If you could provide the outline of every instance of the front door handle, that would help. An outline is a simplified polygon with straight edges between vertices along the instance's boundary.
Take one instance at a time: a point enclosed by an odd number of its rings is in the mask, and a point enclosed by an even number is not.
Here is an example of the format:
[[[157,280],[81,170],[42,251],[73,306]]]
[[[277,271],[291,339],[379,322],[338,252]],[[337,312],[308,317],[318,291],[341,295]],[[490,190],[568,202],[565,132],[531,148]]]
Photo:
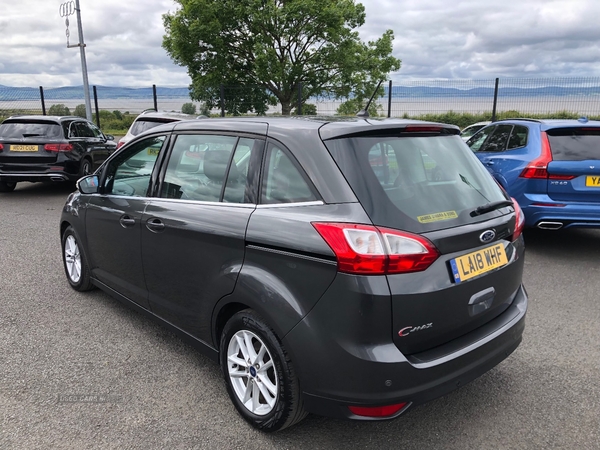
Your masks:
[[[164,230],[165,229],[165,225],[160,219],[156,218],[151,218],[146,221],[146,226],[150,231],[155,232],[159,232]]]
[[[125,228],[131,227],[131,226],[135,225],[135,219],[127,215],[123,215],[120,219],[120,224]]]
[[[489,166],[490,166],[494,165],[494,161],[492,160],[485,160],[485,164]]]

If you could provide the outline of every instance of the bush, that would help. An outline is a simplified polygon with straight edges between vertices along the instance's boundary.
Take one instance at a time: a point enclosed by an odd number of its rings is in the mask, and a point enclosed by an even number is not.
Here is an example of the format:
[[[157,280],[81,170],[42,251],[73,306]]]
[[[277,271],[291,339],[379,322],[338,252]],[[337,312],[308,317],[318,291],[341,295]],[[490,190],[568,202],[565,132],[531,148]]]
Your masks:
[[[304,103],[303,105],[302,103],[301,114],[304,115],[317,115],[317,106],[313,104],[308,103]],[[293,115],[297,115],[297,108],[294,108],[291,113]]]
[[[85,118],[87,117],[86,112],[86,108],[84,104],[79,104],[81,105],[77,105],[74,111],[73,115]]]
[[[181,109],[182,113],[193,115],[197,114],[196,113],[196,107],[193,103],[189,102],[190,103],[185,103],[183,104]]]
[[[71,115],[69,108],[66,105],[62,104],[55,104],[50,107],[48,111],[48,115],[57,116],[66,116]]]

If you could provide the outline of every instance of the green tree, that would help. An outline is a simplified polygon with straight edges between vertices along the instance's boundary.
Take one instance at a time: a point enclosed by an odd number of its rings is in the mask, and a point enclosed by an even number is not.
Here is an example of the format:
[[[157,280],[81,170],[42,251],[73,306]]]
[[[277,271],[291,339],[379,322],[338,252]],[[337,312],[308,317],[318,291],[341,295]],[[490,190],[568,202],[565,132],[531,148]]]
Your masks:
[[[87,117],[86,112],[86,108],[84,104],[80,104],[76,106],[73,114],[80,117],[85,118]]]
[[[69,109],[66,105],[62,104],[54,104],[49,108],[48,113],[49,115],[54,116],[67,116],[71,114]]]
[[[163,15],[165,30],[163,46],[176,63],[187,68],[192,81],[190,88],[192,99],[206,102],[211,107],[218,107],[219,85],[251,86],[241,94],[225,93],[226,109],[233,114],[250,111],[264,113],[274,97],[281,103],[283,115],[288,115],[301,93],[301,103],[314,96],[327,95],[336,98],[348,98],[352,95],[370,96],[378,81],[400,68],[400,60],[392,56],[393,31],[388,29],[378,40],[363,43],[356,29],[365,23],[365,10],[363,5],[352,0],[174,0],[182,7],[174,12]]]
[[[184,103],[181,108],[181,112],[185,114],[189,114],[192,115],[196,114],[196,107],[193,103],[189,102],[190,103]]]

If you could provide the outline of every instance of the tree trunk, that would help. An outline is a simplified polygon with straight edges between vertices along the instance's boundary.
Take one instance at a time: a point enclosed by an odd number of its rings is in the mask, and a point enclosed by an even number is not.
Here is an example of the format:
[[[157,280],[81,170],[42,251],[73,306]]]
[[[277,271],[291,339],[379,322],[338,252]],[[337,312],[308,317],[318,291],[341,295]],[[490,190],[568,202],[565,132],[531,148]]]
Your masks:
[[[280,100],[282,108],[282,114],[283,116],[287,116],[291,115],[291,103],[289,100],[285,101],[286,100]]]

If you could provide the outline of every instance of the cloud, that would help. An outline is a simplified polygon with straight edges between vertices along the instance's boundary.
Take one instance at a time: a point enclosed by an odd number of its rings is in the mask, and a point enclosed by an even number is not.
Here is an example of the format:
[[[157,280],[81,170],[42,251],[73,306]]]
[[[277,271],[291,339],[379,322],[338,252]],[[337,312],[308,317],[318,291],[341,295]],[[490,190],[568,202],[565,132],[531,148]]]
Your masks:
[[[458,2],[443,0],[362,0],[366,10],[366,22],[359,30],[363,40],[376,40],[387,28],[395,31],[394,55],[402,60],[402,69],[391,77],[395,80],[422,78],[462,78],[487,79],[502,77],[600,76],[600,28],[595,24],[600,13],[600,2],[589,0],[504,0],[500,3],[490,0],[462,0]],[[164,32],[162,15],[177,8],[172,0],[156,0],[102,1],[80,0],[90,84],[137,87],[155,84],[159,86],[186,86],[191,83],[185,69],[173,63],[161,45]],[[42,2],[38,0],[20,0],[3,9],[0,24],[3,48],[0,54],[0,84],[7,85],[56,87],[82,84],[81,65],[78,48],[66,48],[65,21],[58,14],[59,2]],[[78,43],[77,22],[75,16],[70,16],[70,43]]]

